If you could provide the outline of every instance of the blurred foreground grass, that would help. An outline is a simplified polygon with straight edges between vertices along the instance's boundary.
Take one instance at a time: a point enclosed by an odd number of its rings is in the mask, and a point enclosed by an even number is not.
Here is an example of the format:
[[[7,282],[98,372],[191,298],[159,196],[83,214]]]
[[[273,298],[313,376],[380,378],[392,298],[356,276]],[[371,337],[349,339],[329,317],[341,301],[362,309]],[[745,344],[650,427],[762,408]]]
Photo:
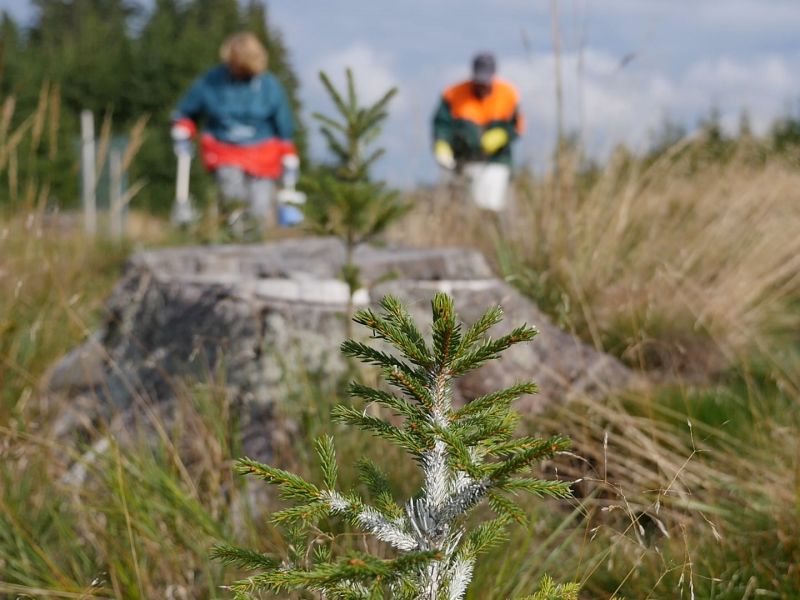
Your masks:
[[[780,164],[688,167],[677,149],[674,162],[647,167],[621,163],[589,181],[527,178],[519,181],[517,213],[500,236],[469,208],[421,198],[416,211],[392,236],[405,242],[470,244],[482,248],[513,283],[532,297],[564,326],[648,373],[655,383],[647,390],[598,402],[580,400],[526,422],[528,432],[560,432],[573,437],[575,451],[545,468],[576,481],[574,502],[540,504],[505,547],[480,562],[469,598],[510,598],[531,591],[543,571],[562,581],[581,581],[584,598],[711,598],[715,599],[796,598],[800,583],[800,362],[798,270],[799,175]],[[179,419],[154,424],[157,438],[133,435],[125,444],[109,438],[90,460],[82,455],[87,478],[81,487],[70,483],[69,463],[87,450],[56,443],[38,384],[50,364],[94,329],[101,317],[101,307],[131,247],[88,241],[74,228],[49,227],[43,215],[35,212],[0,219],[0,596],[47,598],[229,598],[222,586],[237,575],[208,559],[208,548],[219,541],[276,552],[284,550],[262,512],[280,503],[232,476],[232,461],[239,456],[238,425],[221,381],[187,382],[187,393],[179,399]],[[276,440],[276,462],[316,478],[310,440],[323,433],[333,433],[343,461],[365,455],[378,459],[407,492],[414,483],[413,468],[372,440],[357,434],[342,435],[326,418],[333,403],[344,402],[341,385],[298,370],[277,418],[291,431]],[[336,543],[344,548],[371,543],[338,524]]]
[[[20,216],[0,218],[0,383],[0,425],[7,425],[10,419],[25,408],[27,401],[35,391],[39,380],[54,359],[72,348],[97,326],[103,302],[121,271],[121,267],[128,253],[128,247],[103,242],[89,243],[74,226],[49,225],[40,213],[32,212]]]

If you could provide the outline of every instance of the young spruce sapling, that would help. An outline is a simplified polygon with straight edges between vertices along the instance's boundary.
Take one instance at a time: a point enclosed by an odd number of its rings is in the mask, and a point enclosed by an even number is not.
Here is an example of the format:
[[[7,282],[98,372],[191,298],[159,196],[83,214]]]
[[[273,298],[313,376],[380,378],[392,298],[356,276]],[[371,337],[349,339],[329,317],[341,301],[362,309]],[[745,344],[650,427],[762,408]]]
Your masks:
[[[398,446],[408,454],[422,471],[422,487],[413,497],[401,503],[393,499],[386,475],[366,457],[359,465],[360,475],[374,500],[370,505],[356,490],[337,490],[338,467],[332,437],[324,436],[315,443],[323,472],[320,486],[287,471],[244,458],[238,462],[238,473],[253,475],[279,488],[282,496],[295,504],[273,515],[273,522],[286,526],[294,539],[308,538],[324,517],[337,516],[346,519],[356,528],[392,547],[389,559],[355,551],[336,557],[330,545],[316,543],[314,551],[281,558],[227,546],[216,547],[213,554],[229,563],[261,572],[231,585],[240,598],[262,589],[283,594],[290,590],[308,590],[330,599],[392,599],[457,600],[465,596],[478,556],[503,542],[510,523],[525,521],[525,513],[515,500],[521,493],[562,498],[570,497],[570,483],[532,477],[530,467],[568,448],[569,441],[560,435],[545,439],[513,436],[519,417],[511,404],[522,395],[536,392],[535,383],[522,383],[484,395],[457,409],[453,404],[453,383],[458,378],[492,360],[513,345],[533,340],[537,330],[524,324],[493,340],[486,333],[503,318],[500,307],[491,308],[470,327],[464,329],[456,314],[452,298],[438,293],[432,300],[432,339],[426,340],[403,305],[390,295],[382,299],[378,314],[370,309],[360,310],[353,319],[394,350],[390,353],[350,338],[341,345],[344,354],[377,367],[396,393],[356,383],[350,384],[349,395],[367,405],[376,404],[395,414],[390,420],[370,415],[363,406],[336,405],[333,418]],[[575,585],[557,586],[547,579],[544,598],[576,599]],[[479,504],[486,502],[496,516],[473,527],[467,518]]]

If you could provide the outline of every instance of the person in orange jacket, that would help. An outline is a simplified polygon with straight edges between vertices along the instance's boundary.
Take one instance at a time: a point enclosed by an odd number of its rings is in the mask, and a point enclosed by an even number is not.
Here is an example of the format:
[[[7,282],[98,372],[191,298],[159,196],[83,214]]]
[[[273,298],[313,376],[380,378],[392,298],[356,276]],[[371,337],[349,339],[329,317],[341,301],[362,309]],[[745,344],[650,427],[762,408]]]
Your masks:
[[[519,94],[511,83],[496,77],[496,62],[492,53],[482,52],[473,58],[471,79],[455,84],[444,91],[433,119],[434,156],[440,167],[465,174],[468,179],[473,199],[478,206],[492,210],[502,210],[505,206],[512,159],[511,144],[524,131],[524,121],[519,108]]]

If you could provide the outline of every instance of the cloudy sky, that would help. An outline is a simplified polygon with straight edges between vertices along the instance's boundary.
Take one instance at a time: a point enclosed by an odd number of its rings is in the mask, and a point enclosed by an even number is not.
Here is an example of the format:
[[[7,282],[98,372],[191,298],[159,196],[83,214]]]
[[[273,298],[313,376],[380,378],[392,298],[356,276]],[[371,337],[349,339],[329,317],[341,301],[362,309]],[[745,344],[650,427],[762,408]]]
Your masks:
[[[559,0],[566,125],[578,131],[592,152],[600,158],[619,140],[639,148],[647,145],[652,133],[668,117],[690,128],[713,107],[719,109],[727,126],[735,128],[742,110],[748,110],[755,129],[761,132],[776,115],[800,111],[800,0]],[[470,57],[481,49],[497,53],[500,75],[519,86],[528,123],[527,133],[517,146],[518,160],[542,169],[554,143],[555,101],[550,0],[409,0],[390,2],[371,0],[272,0],[269,4],[272,23],[283,32],[302,85],[302,97],[308,110],[331,110],[316,75],[321,68],[341,78],[345,66],[352,67],[364,98],[375,99],[392,84],[400,88],[383,140],[389,151],[380,170],[395,184],[406,185],[434,179],[437,173],[429,152],[430,119],[442,87],[468,75]],[[0,5],[23,17],[32,13],[27,0],[0,0]],[[319,137],[314,135],[313,147],[321,153]]]

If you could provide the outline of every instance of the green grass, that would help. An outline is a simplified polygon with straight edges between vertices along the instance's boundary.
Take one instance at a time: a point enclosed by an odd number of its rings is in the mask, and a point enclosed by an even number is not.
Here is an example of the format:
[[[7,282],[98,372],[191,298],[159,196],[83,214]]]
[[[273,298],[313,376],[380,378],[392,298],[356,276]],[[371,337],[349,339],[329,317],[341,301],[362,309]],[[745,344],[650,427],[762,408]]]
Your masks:
[[[100,241],[90,243],[78,232],[44,226],[38,214],[26,218],[0,219],[0,383],[0,425],[5,425],[25,407],[35,393],[42,376],[55,359],[73,347],[98,325],[102,317],[102,303],[119,275],[129,251],[127,247]]]
[[[87,484],[77,489],[63,481],[68,459],[87,449],[57,441],[49,433],[48,413],[39,385],[49,366],[101,323],[103,302],[118,276],[130,248],[87,242],[80,235],[25,226],[25,219],[4,220],[0,230],[0,288],[0,597],[230,598],[222,586],[242,575],[209,559],[208,548],[220,542],[285,554],[289,551],[262,513],[284,506],[268,494],[255,495],[232,471],[233,461],[242,454],[238,425],[220,382],[187,382],[179,405],[180,419],[161,423],[160,435],[120,440],[87,465]],[[569,456],[546,468],[566,478],[582,478],[575,502],[534,503],[527,528],[517,528],[508,544],[480,561],[469,598],[507,598],[531,593],[545,571],[560,581],[581,581],[584,599],[605,599],[616,593],[628,599],[691,597],[720,599],[796,598],[800,583],[800,445],[796,433],[800,427],[800,351],[795,337],[782,328],[771,343],[689,383],[671,376],[650,389],[600,403],[579,401],[525,423],[530,433],[560,431],[573,437],[577,458]],[[360,456],[372,456],[397,480],[396,497],[405,497],[417,484],[414,466],[401,461],[401,455],[362,434],[341,431],[326,419],[332,405],[342,402],[346,373],[339,379],[298,371],[285,382],[286,396],[276,415],[284,434],[276,444],[276,462],[315,481],[320,478],[310,440],[326,432],[334,435],[342,465],[353,465]],[[661,326],[620,336],[620,340],[671,338],[670,321],[653,314],[650,322]],[[339,549],[375,544],[339,523],[332,523]],[[552,291],[549,306],[556,316],[564,297]],[[354,468],[344,466],[341,475],[345,485],[355,481]]]

